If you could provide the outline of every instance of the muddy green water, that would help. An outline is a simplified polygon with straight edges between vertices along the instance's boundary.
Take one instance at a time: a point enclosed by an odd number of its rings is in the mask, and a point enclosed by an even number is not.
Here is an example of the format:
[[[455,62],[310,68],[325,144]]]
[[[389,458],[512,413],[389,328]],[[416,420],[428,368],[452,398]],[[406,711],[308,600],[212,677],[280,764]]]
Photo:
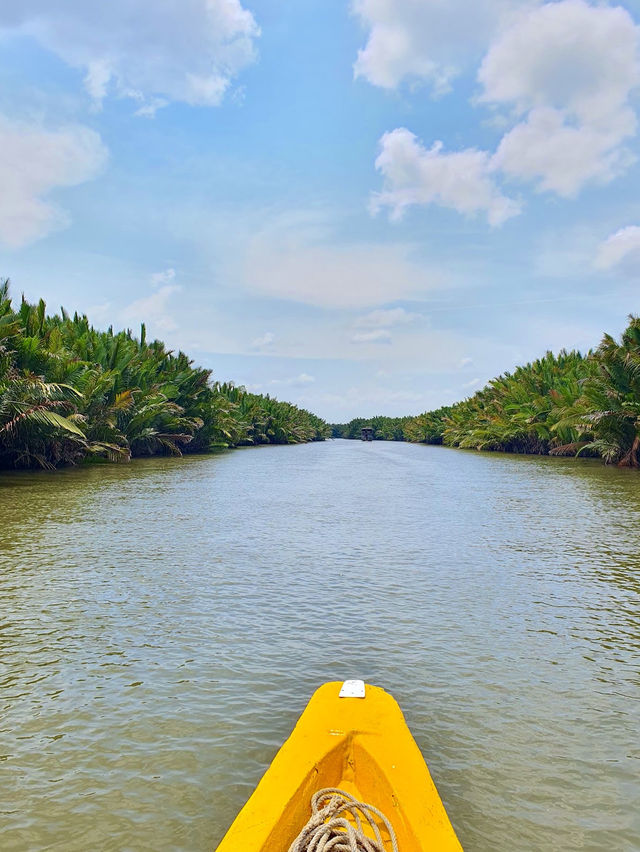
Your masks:
[[[120,466],[0,477],[0,847],[4,850],[212,850],[298,717],[316,684],[358,676],[391,690],[401,704],[467,852],[550,850],[639,850],[640,841],[640,475],[583,461],[473,454],[436,447],[338,441],[305,446],[246,449],[212,457],[156,459]]]

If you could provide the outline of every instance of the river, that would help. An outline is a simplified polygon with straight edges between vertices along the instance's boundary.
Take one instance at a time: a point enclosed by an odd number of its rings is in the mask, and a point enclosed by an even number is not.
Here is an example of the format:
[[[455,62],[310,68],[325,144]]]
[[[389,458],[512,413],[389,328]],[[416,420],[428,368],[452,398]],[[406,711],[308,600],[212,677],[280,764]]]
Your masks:
[[[317,684],[356,676],[385,687],[398,699],[466,852],[640,849],[640,474],[591,461],[485,454],[399,443],[331,441],[301,446],[249,448],[206,457],[162,458],[58,472],[2,474],[0,490],[0,846],[7,850],[213,850],[291,728]]]

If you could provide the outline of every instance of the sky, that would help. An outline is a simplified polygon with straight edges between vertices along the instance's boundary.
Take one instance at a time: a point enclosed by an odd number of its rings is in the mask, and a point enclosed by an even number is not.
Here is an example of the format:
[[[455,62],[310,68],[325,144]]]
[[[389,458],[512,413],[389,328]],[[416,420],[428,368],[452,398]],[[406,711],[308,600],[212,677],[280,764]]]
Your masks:
[[[49,309],[85,312],[96,327],[140,327],[212,370],[213,377],[294,402],[335,423],[359,416],[415,414],[466,398],[493,377],[552,350],[596,347],[604,332],[619,336],[630,313],[640,313],[640,150],[637,121],[640,104],[640,1],[430,0],[112,0],[105,4],[73,0],[0,0],[0,275],[11,278],[13,297],[46,298]]]

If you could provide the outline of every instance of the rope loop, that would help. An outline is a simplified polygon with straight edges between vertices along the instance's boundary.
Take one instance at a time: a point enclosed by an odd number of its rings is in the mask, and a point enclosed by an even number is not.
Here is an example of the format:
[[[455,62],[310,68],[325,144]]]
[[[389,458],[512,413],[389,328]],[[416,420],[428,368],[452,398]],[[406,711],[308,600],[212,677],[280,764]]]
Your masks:
[[[372,805],[359,801],[348,793],[338,788],[325,788],[315,793],[311,800],[312,815],[296,839],[291,845],[288,852],[389,852],[388,842],[391,842],[391,852],[399,852],[395,833],[387,817],[378,809]],[[368,827],[373,834],[374,839],[364,834],[364,827]],[[380,824],[388,835],[389,841],[383,840]]]

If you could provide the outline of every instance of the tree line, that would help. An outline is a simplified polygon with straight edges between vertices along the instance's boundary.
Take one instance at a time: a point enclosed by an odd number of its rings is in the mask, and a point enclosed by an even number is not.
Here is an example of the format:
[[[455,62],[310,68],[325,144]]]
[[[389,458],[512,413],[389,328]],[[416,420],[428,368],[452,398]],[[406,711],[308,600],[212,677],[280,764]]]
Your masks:
[[[197,367],[183,352],[173,353],[159,340],[147,341],[145,324],[136,338],[131,331],[95,330],[85,315],[48,314],[43,299],[34,305],[23,299],[15,310],[9,295],[9,281],[0,282],[0,468],[35,467],[50,469],[89,460],[127,461],[136,456],[206,452],[214,448],[266,443],[285,444],[322,440],[331,433],[326,422],[308,411],[265,395],[254,394],[241,387],[211,380],[211,371]]]
[[[333,437],[359,438],[363,426],[373,427],[375,439],[409,441],[489,451],[559,455],[584,455],[601,457],[605,462],[636,468],[640,466],[640,318],[630,315],[628,326],[618,341],[606,334],[598,348],[584,355],[575,351],[561,351],[558,355],[548,352],[541,358],[495,378],[471,397],[451,406],[413,416],[397,418],[377,417],[369,419],[357,418],[346,424],[332,425]]]

